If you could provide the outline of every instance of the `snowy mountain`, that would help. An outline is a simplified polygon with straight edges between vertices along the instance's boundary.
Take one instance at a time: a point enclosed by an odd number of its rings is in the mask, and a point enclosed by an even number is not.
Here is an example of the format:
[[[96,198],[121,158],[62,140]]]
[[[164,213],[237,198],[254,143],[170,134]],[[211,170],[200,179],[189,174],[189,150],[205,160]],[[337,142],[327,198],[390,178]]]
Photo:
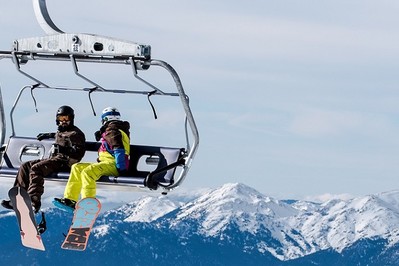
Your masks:
[[[364,239],[372,239],[378,237],[388,240],[388,247],[389,247],[399,242],[399,215],[397,201],[399,198],[399,191],[376,195],[367,196],[346,201],[335,200],[324,203],[319,208],[308,215],[301,214],[295,217],[291,217],[291,226],[298,228],[302,236],[310,243],[314,243],[314,251],[332,248],[340,252],[344,249],[352,245],[357,241]]]
[[[128,213],[122,209],[118,210],[125,214],[124,221],[135,221],[150,222],[155,226],[176,233],[183,241],[199,235],[205,239],[209,238],[221,241],[234,238],[225,233],[233,227],[239,232],[248,236],[242,243],[242,250],[251,253],[257,252],[260,254],[269,253],[278,259],[284,261],[296,259],[321,251],[330,249],[340,253],[347,248],[362,240],[381,238],[387,242],[386,249],[395,246],[399,241],[399,192],[395,191],[348,200],[333,200],[320,204],[309,202],[295,201],[291,204],[268,197],[243,184],[227,184],[221,187],[184,204],[180,202],[176,203],[168,199],[143,199],[130,206]],[[149,214],[143,211],[143,204],[153,207],[144,209],[151,211],[153,217],[149,219]]]
[[[305,201],[279,200],[266,196],[251,188],[242,184],[227,184],[217,189],[208,191],[200,196],[191,196],[180,197],[176,195],[153,197],[145,197],[100,215],[91,236],[88,249],[83,253],[61,250],[60,246],[63,239],[62,233],[67,231],[71,215],[56,209],[47,209],[48,230],[43,236],[47,251],[43,252],[26,249],[20,245],[18,233],[14,215],[7,211],[0,211],[0,226],[3,230],[6,240],[0,253],[0,261],[11,265],[24,264],[51,265],[52,259],[61,261],[60,265],[69,265],[84,258],[85,264],[98,263],[102,265],[294,265],[318,264],[323,265],[394,265],[399,262],[399,190],[347,200],[333,200],[319,204]],[[17,250],[10,254],[7,250]]]

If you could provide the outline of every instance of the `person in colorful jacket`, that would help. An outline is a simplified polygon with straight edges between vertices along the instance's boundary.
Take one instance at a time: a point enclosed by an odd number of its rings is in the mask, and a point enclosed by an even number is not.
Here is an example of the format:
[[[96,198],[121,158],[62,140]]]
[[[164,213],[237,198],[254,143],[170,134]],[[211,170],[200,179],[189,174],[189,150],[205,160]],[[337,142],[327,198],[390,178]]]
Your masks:
[[[84,198],[96,198],[96,182],[102,175],[113,176],[117,176],[122,174],[128,170],[129,165],[130,143],[130,126],[129,122],[121,120],[120,112],[115,107],[106,107],[102,113],[102,127],[95,133],[96,140],[100,140],[101,145],[98,151],[97,163],[78,163],[73,165],[71,171],[64,193],[64,198],[54,198],[53,203],[58,207],[70,209],[74,209],[79,197]]]
[[[57,110],[56,117],[56,122],[58,129],[56,133],[41,133],[36,137],[39,141],[46,139],[54,138],[55,142],[52,147],[52,150],[49,158],[28,161],[23,163],[20,167],[15,180],[14,185],[25,189],[31,198],[33,208],[36,213],[40,210],[41,204],[41,197],[44,192],[44,177],[56,172],[69,172],[73,164],[80,161],[83,157],[85,153],[85,135],[79,128],[74,125],[74,110],[69,106],[62,106]],[[1,204],[4,208],[13,209],[13,207],[10,200],[2,200]]]

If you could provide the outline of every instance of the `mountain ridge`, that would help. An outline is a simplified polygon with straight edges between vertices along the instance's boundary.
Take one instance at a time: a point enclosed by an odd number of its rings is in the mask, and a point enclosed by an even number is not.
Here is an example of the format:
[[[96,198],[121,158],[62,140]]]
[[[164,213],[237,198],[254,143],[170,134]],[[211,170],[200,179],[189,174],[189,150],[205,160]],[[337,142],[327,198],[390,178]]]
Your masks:
[[[48,221],[48,230],[43,236],[47,251],[43,253],[21,247],[14,214],[9,211],[0,211],[0,228],[4,231],[3,250],[17,250],[18,252],[0,252],[0,260],[5,263],[17,260],[22,264],[53,265],[46,261],[61,260],[61,265],[68,265],[83,259],[89,263],[132,265],[239,265],[302,265],[306,264],[339,265],[362,265],[366,262],[370,265],[388,265],[392,262],[399,262],[399,215],[398,211],[399,191],[391,191],[344,200],[335,199],[320,203],[296,200],[279,200],[265,195],[250,187],[240,183],[230,183],[198,195],[182,197],[172,193],[167,196],[146,196],[100,214],[93,229],[86,252],[80,253],[59,249],[63,239],[61,232],[67,232],[72,215],[50,207],[45,210]],[[135,258],[134,262],[125,258]]]
[[[266,196],[252,188],[240,183],[228,183],[201,196],[191,201],[174,203],[167,198],[169,209],[151,221],[158,227],[177,231],[179,235],[189,237],[198,234],[204,237],[225,238],[224,232],[233,224],[240,232],[249,234],[255,237],[260,233],[266,231],[269,238],[280,245],[270,245],[262,239],[257,244],[259,252],[268,252],[280,260],[290,260],[309,255],[322,250],[333,249],[339,253],[356,242],[365,239],[373,239],[379,237],[388,241],[387,249],[399,242],[399,237],[399,215],[396,207],[391,205],[399,201],[399,192],[395,191],[355,198],[348,200],[332,200],[319,204],[302,201],[295,201],[291,204]],[[124,221],[148,222],[150,220],[129,217]],[[157,204],[159,199],[151,199],[152,203]],[[132,212],[133,216],[139,212]],[[145,199],[148,205],[150,200]],[[138,201],[143,203],[143,198]]]

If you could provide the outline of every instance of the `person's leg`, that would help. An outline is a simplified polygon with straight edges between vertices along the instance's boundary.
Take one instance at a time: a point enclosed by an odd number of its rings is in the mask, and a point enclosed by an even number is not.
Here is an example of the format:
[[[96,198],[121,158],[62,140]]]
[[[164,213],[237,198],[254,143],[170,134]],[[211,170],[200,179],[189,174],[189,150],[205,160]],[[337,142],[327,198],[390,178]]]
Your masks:
[[[30,181],[29,178],[29,173],[32,165],[35,163],[39,162],[41,160],[32,160],[34,161],[29,161],[25,162],[21,165],[19,169],[13,186],[15,187],[16,186],[24,188],[26,190],[28,190]],[[5,208],[8,209],[13,209],[13,207],[10,200],[6,199],[3,199],[0,204]]]
[[[60,171],[63,166],[65,162],[61,160],[49,159],[44,159],[31,164],[32,165],[30,169],[29,176],[29,186],[27,191],[32,200],[32,204],[36,212],[40,210],[41,204],[41,198],[44,192],[44,177],[49,175],[52,173]]]
[[[40,162],[40,160],[33,160],[31,161],[23,162],[19,169],[14,183],[14,186],[16,186],[24,188],[26,190],[28,190],[30,182],[29,174],[32,166],[33,165],[36,163]]]
[[[81,173],[82,187],[81,198],[96,198],[96,182],[100,177],[105,175],[108,176],[114,176],[119,175],[114,162],[101,162],[92,164],[84,169]]]
[[[71,172],[66,186],[64,192],[64,198],[69,199],[74,201],[78,201],[79,199],[79,194],[81,193],[82,185],[82,178],[85,168],[89,167],[92,163],[77,163],[72,165]]]

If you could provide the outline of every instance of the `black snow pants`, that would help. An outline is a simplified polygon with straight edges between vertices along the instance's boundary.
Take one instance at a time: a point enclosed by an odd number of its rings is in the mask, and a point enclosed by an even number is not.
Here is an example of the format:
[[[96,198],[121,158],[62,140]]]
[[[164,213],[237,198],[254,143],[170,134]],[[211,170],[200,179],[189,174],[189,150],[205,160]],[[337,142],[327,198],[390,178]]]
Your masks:
[[[23,163],[20,167],[14,183],[14,186],[22,187],[26,190],[31,198],[33,205],[40,208],[41,202],[41,197],[44,192],[44,177],[49,175],[54,172],[65,171],[69,171],[68,161],[64,159],[57,157],[53,157],[53,158],[28,161]]]

